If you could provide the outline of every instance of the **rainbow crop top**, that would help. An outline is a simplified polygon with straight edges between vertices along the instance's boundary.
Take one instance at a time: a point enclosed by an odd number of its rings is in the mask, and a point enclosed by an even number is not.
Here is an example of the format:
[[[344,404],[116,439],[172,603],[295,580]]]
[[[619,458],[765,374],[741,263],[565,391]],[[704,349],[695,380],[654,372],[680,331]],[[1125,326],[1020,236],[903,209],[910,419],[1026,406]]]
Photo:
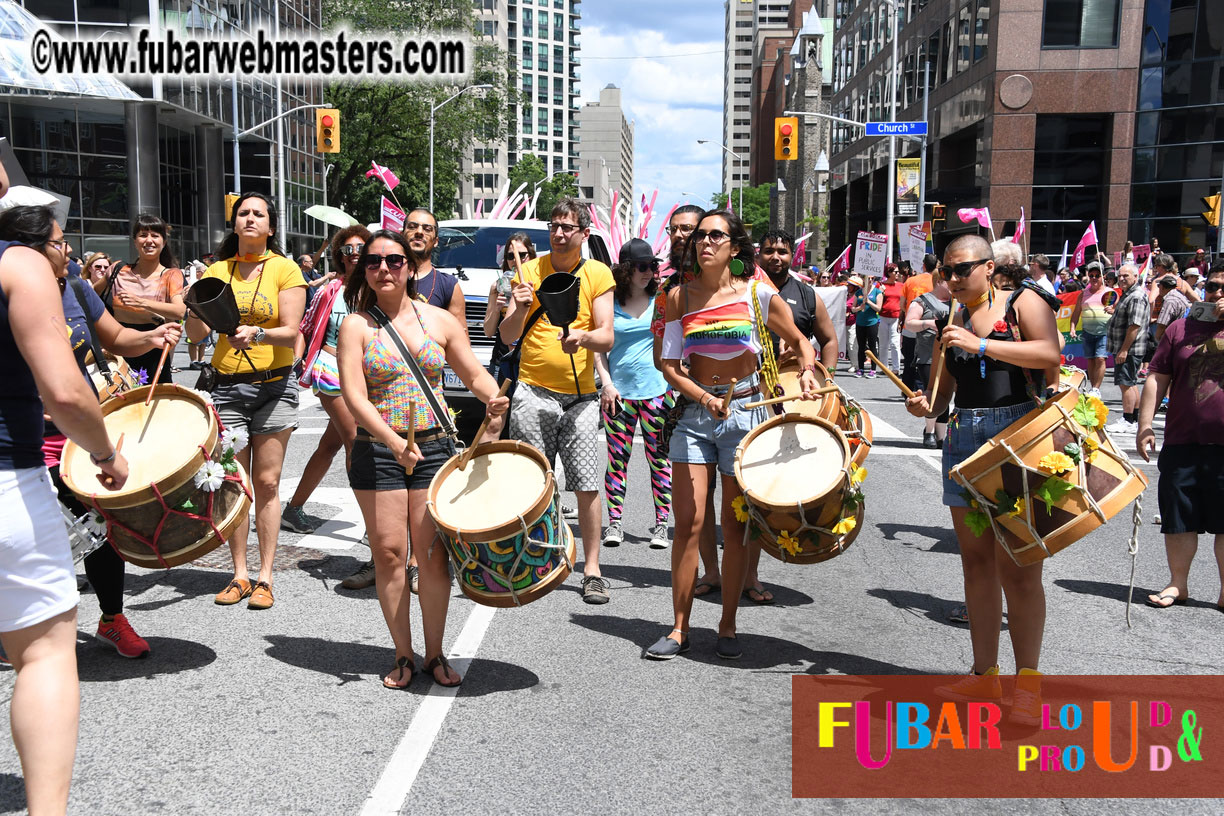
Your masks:
[[[686,314],[679,320],[670,321],[665,325],[661,355],[662,359],[685,359],[694,354],[713,359],[726,360],[734,359],[746,353],[759,354],[762,348],[753,315],[752,295],[754,291],[760,307],[762,319],[768,321],[769,303],[776,291],[769,286],[758,282],[750,282],[741,298],[720,305],[705,307]]]
[[[379,329],[366,347],[363,362],[369,400],[389,427],[396,432],[407,431],[410,426],[417,431],[427,430],[438,424],[414,376],[393,345],[383,340],[383,330]],[[416,359],[440,403],[445,406],[441,388],[445,363],[444,354],[439,344],[430,337],[422,322],[424,340],[416,353]],[[414,414],[410,416],[408,410],[410,402],[414,405]]]

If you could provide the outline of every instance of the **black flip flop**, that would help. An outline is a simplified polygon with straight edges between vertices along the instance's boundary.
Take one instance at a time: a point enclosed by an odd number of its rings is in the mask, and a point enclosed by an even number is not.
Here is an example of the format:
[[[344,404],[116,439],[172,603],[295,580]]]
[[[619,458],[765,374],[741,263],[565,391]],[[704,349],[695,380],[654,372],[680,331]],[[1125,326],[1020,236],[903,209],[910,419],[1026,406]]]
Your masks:
[[[721,589],[721,584],[713,584],[706,581],[702,581],[697,583],[694,587],[693,593],[694,597],[703,597]],[[703,587],[707,587],[704,592],[698,591]]]
[[[1153,608],[1160,609],[1167,609],[1173,606],[1181,605],[1185,605],[1188,599],[1178,596],[1171,595],[1166,592],[1158,595],[1157,600],[1171,599],[1171,604],[1162,604],[1153,602],[1150,597],[1145,599],[1145,604]]]
[[[775,599],[771,593],[762,584],[759,590],[755,587],[746,587],[742,594],[755,604],[760,605],[770,605],[774,603]],[[754,592],[758,597],[753,597]]]

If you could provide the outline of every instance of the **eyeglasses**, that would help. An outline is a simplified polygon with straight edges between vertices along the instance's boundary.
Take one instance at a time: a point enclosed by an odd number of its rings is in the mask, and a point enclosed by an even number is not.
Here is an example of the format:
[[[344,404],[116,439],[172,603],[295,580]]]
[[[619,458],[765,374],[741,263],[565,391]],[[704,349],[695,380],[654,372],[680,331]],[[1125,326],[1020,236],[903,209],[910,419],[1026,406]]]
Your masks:
[[[1209,282],[1205,284],[1204,289],[1205,294],[1213,294],[1224,289],[1224,282]]]
[[[657,272],[659,264],[657,260],[651,262],[635,263],[634,265],[634,269],[639,272]]]
[[[70,248],[69,242],[65,239],[58,239],[56,240],[49,240],[45,242],[45,246],[50,246],[55,248],[63,254],[67,254]]]
[[[729,234],[720,230],[715,229],[710,231],[696,230],[692,233],[692,239],[698,243],[705,240],[712,245],[718,245],[726,241],[730,238]]]
[[[360,255],[365,245],[363,244],[346,244],[340,248],[340,254],[345,257],[349,256]]]
[[[1098,274],[1089,273],[1087,277],[1090,279],[1098,279],[1102,278],[1102,275],[1098,273]]]
[[[676,225],[671,225],[666,228],[666,232],[670,235],[674,235],[678,234],[683,235],[689,235],[695,230],[696,226],[691,224],[680,224]]]
[[[580,229],[579,225],[559,222],[550,222],[548,225],[549,233],[559,231],[564,235],[570,235]]]
[[[402,254],[379,255],[371,254],[366,256],[365,261],[365,268],[371,271],[379,269],[384,261],[390,271],[397,271],[405,265],[406,261],[406,256]]]
[[[437,231],[437,227],[435,225],[431,224],[412,222],[407,222],[403,228],[406,233],[418,231],[428,235],[433,234]]]
[[[989,258],[972,261],[964,262],[951,266],[944,265],[940,267],[940,272],[945,281],[951,281],[953,277],[960,278],[968,278],[977,267],[992,260],[994,260]]]

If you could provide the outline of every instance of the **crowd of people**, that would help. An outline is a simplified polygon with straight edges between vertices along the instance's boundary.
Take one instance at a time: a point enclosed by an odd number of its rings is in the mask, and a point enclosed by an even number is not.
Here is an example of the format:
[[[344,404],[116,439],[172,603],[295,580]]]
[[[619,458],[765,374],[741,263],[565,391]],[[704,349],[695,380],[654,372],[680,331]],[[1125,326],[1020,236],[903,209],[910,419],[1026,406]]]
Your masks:
[[[945,474],[1030,409],[1064,359],[1054,292],[1076,292],[1070,339],[1082,339],[1090,393],[1098,394],[1109,354],[1122,395],[1123,426],[1145,459],[1154,447],[1153,416],[1167,402],[1168,428],[1160,457],[1159,500],[1171,579],[1148,603],[1161,608],[1185,603],[1198,533],[1212,533],[1224,580],[1224,520],[1217,497],[1224,480],[1224,331],[1224,264],[1176,269],[1169,255],[1154,255],[1150,282],[1130,260],[1116,269],[1116,285],[1100,260],[1064,276],[1043,256],[965,235],[920,266],[888,263],[881,279],[816,270],[810,280],[794,272],[795,240],[784,231],[768,231],[757,246],[735,213],[682,205],[669,216],[669,256],[661,261],[643,239],[626,241],[612,267],[588,256],[589,210],[564,198],[549,212],[547,254],[523,232],[510,236],[500,260],[505,274],[488,290],[483,332],[497,341],[491,366],[479,362],[469,341],[464,294],[456,277],[432,266],[440,223],[428,209],[410,210],[403,231],[345,227],[314,255],[285,257],[274,203],[260,193],[246,193],[233,204],[231,230],[208,263],[177,264],[165,221],[143,214],[132,224],[133,263],[94,254],[77,264],[50,207],[16,206],[0,212],[0,361],[10,384],[0,416],[0,500],[15,532],[0,550],[0,639],[17,673],[11,721],[32,811],[63,812],[71,777],[79,704],[75,650],[78,586],[58,504],[86,513],[58,473],[68,439],[89,453],[105,486],[117,490],[128,478],[127,460],[106,429],[88,364],[108,355],[125,360],[135,383],[170,381],[163,353],[183,338],[224,428],[246,441],[235,457],[251,481],[258,565],[247,564],[248,523],[240,523],[227,540],[234,570],[213,600],[220,605],[271,609],[279,531],[312,532],[318,525],[303,508],[341,451],[372,556],[343,585],[375,588],[396,658],[381,682],[389,689],[407,689],[418,670],[410,628],[411,595],[419,594],[426,674],[441,687],[463,683],[442,650],[452,584],[446,558],[428,557],[436,533],[426,505],[430,481],[457,451],[454,424],[441,387],[448,367],[485,406],[490,420],[479,443],[505,436],[531,444],[564,474],[582,544],[582,601],[605,605],[612,595],[600,565],[601,549],[625,544],[624,508],[632,449],[641,431],[654,516],[647,543],[671,556],[671,627],[643,650],[644,657],[665,661],[688,651],[694,596],[722,593],[715,655],[731,661],[742,656],[736,616],[741,600],[773,602],[757,573],[760,550],[745,534],[734,467],[736,448],[770,413],[760,406],[767,369],[791,364],[805,400],[835,381],[840,358],[855,376],[875,376],[868,350],[915,391],[905,407],[923,421],[923,446],[940,450]],[[1045,605],[1041,564],[1023,567],[1001,554],[991,531],[974,530],[963,491],[946,476],[943,493],[960,550],[973,658],[967,677],[941,689],[950,699],[1000,699],[998,651],[1005,602],[1018,675],[1012,720],[1037,723]],[[101,611],[96,635],[127,658],[151,652],[123,613],[124,561],[108,546],[84,558]],[[291,497],[281,506],[281,473],[306,386],[315,392],[329,420]],[[184,303],[193,282],[217,278],[233,290],[242,325],[220,335]],[[566,327],[551,323],[540,299],[541,285],[555,274],[577,278],[577,314]],[[821,292],[845,286],[845,349]]]

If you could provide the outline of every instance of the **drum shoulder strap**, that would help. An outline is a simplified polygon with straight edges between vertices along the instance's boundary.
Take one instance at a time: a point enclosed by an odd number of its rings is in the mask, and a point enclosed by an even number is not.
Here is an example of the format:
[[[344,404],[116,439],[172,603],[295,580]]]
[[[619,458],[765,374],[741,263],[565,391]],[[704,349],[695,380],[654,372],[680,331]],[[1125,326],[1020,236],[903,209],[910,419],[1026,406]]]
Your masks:
[[[413,354],[409,350],[406,344],[386,314],[376,305],[372,305],[368,311],[380,328],[385,329],[412,373],[431,410],[448,437],[458,444],[458,432],[453,422],[448,408],[438,398]]]
[[[65,283],[71,288],[82,310],[90,341],[91,349],[95,363],[107,382],[111,383],[111,373],[109,364],[103,352],[92,320],[89,319],[89,312],[86,296],[83,289],[87,284],[79,278],[74,276],[68,276]]]

